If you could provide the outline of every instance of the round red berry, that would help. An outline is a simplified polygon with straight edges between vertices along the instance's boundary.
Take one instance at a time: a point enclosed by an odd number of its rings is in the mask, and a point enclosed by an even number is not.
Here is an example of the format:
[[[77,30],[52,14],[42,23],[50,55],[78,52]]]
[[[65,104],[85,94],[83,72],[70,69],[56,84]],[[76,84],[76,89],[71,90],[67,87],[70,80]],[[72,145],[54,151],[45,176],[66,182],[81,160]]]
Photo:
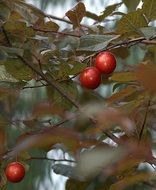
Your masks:
[[[80,76],[80,81],[82,86],[89,89],[95,89],[100,85],[101,81],[101,75],[99,71],[96,67],[89,67],[85,68],[81,73]]]
[[[19,182],[24,178],[25,174],[25,167],[23,166],[24,165],[18,162],[13,162],[9,164],[8,164],[5,170],[5,174],[8,180],[9,181],[15,183]]]
[[[111,53],[107,51],[105,51],[100,53],[96,56],[95,63],[96,68],[102,73],[105,74],[110,74],[115,70],[116,66],[116,60],[115,56]]]

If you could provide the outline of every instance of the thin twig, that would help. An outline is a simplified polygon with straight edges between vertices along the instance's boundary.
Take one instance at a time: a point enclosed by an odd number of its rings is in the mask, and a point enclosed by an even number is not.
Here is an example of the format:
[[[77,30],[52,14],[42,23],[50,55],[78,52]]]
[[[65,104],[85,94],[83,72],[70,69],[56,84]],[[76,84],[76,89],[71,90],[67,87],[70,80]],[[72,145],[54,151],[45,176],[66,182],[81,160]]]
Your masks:
[[[33,30],[46,33],[52,33],[62,35],[75,37],[79,38],[82,36],[79,35],[68,33],[55,31],[51,30],[43,29],[35,27],[32,27]]]
[[[48,160],[54,162],[69,162],[76,163],[76,161],[75,160],[61,159],[55,159],[44,157],[31,157],[27,159],[27,161],[31,160],[29,161],[34,160]]]
[[[139,136],[139,141],[141,141],[141,140],[145,126],[146,125],[147,117],[149,109],[150,104],[150,100],[148,100],[147,106],[145,112],[145,114],[143,122]]]
[[[26,86],[22,87],[22,90],[27,89],[39,88],[42,87],[49,86],[49,84],[43,84],[39,85],[31,86]]]

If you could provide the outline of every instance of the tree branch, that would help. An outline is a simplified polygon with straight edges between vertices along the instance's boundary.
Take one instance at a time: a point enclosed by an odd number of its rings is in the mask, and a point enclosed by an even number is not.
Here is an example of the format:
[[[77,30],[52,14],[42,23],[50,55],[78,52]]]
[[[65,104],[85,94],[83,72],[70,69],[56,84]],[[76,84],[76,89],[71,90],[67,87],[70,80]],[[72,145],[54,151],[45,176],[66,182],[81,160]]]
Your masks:
[[[67,162],[76,163],[76,161],[75,160],[61,159],[53,159],[45,157],[31,157],[27,159],[27,161],[32,160],[48,160],[54,162]]]
[[[148,45],[152,44],[156,44],[156,40],[153,39],[156,39],[156,36],[153,37],[148,40],[144,37],[140,37],[133,39],[131,39],[127,41],[123,41],[116,44],[110,45],[104,48],[99,51],[92,54],[86,57],[81,61],[84,62],[92,57],[93,57],[100,53],[100,52],[114,49],[122,47],[128,47],[133,46],[139,43],[147,44]]]
[[[18,55],[18,58],[26,65],[30,68],[33,70],[31,71],[33,71],[41,77],[43,77],[41,78],[47,82],[47,84],[48,84],[58,91],[61,95],[65,98],[76,107],[76,108],[81,109],[81,107],[79,103],[75,100],[60,87],[56,82],[57,81],[53,81],[53,79],[45,75],[36,67],[22,57],[23,56]]]
[[[63,35],[67,36],[71,36],[79,38],[82,36],[79,35],[68,33],[55,31],[51,30],[43,29],[35,27],[32,27],[33,30],[46,33],[51,33]]]

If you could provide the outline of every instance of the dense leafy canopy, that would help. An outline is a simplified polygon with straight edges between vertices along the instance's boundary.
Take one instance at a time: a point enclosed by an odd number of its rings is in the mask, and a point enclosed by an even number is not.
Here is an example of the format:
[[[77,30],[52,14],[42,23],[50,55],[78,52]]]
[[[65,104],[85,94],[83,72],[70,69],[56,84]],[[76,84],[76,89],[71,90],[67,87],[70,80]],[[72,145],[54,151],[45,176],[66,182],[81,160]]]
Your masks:
[[[4,169],[9,161],[17,159],[25,165],[29,174],[36,175],[34,170],[30,169],[33,163],[46,160],[45,154],[52,149],[61,149],[70,155],[71,159],[53,160],[53,171],[58,174],[69,177],[66,184],[66,190],[89,190],[93,189],[99,190],[134,189],[156,189],[156,159],[154,154],[155,146],[155,129],[156,77],[156,29],[154,23],[156,16],[156,0],[143,0],[141,9],[136,7],[141,0],[124,0],[119,3],[108,6],[102,13],[96,14],[89,11],[83,2],[79,2],[75,6],[65,13],[66,18],[62,19],[45,13],[35,7],[20,0],[0,0],[0,126],[0,176],[0,189],[6,189],[7,183],[4,173]],[[80,86],[79,75],[86,66],[94,66],[96,54],[106,50],[111,52],[117,57],[117,69],[110,75],[103,75],[101,85],[95,90],[88,90]],[[83,18],[95,20],[94,25],[90,26],[83,24]],[[64,22],[68,25],[66,29],[62,30],[56,20]],[[118,10],[124,4],[127,8],[127,14]],[[18,185],[9,187],[17,189],[26,187]],[[35,188],[29,185],[30,189]],[[112,142],[108,143],[110,138]]]

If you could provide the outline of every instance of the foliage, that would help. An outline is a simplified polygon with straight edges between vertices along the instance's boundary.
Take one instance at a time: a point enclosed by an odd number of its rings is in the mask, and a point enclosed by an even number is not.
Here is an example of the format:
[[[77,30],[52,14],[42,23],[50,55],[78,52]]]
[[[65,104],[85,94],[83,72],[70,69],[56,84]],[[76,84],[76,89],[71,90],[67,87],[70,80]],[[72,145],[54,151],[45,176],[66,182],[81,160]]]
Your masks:
[[[53,161],[53,172],[69,177],[66,184],[66,190],[76,189],[87,190],[110,190],[121,189],[156,189],[156,174],[155,170],[156,160],[154,153],[155,147],[155,124],[156,62],[155,56],[156,30],[154,23],[156,16],[156,1],[144,0],[141,9],[136,8],[140,1],[136,0],[130,3],[124,0],[117,4],[109,6],[99,15],[88,11],[83,2],[79,2],[65,14],[67,18],[59,18],[52,15],[48,15],[35,7],[20,0],[0,0],[0,7],[0,112],[0,171],[0,189],[20,189],[25,188],[24,181],[29,181],[30,185],[38,174],[31,168],[34,164]],[[117,70],[109,76],[104,75],[100,87],[96,90],[86,90],[80,86],[78,76],[85,67],[94,65],[96,54],[106,50],[110,51],[117,57]],[[31,178],[26,177],[21,183],[14,186],[7,183],[4,173],[4,169],[9,161],[17,159],[25,164],[28,173],[32,174]],[[60,149],[69,154],[71,159],[64,158],[60,160],[47,158],[46,153],[53,149]],[[83,18],[90,18],[96,22],[91,26],[82,24]],[[62,31],[55,20],[67,23],[69,27]],[[118,9],[123,4],[127,5],[128,13],[122,13]],[[115,19],[111,27],[106,22],[110,17]],[[107,96],[104,90],[107,85],[111,92]],[[42,167],[35,169],[41,172],[45,165],[38,164]],[[31,189],[35,189],[34,185],[29,187]],[[144,166],[151,166],[150,169]],[[43,175],[48,171],[44,171]]]

